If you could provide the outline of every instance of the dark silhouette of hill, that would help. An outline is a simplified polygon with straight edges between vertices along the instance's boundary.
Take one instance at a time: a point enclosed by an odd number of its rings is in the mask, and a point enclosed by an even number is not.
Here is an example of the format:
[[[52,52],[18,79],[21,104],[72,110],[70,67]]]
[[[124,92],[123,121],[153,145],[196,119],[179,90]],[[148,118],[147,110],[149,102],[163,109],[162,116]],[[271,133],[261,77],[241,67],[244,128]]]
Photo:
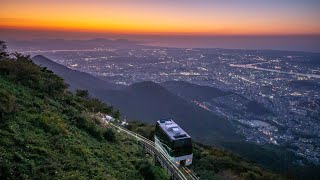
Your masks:
[[[225,92],[217,88],[207,86],[203,86],[190,83],[183,81],[168,81],[161,83],[161,87],[162,86],[169,90],[169,91],[182,97],[187,97],[192,99],[196,99],[201,101],[205,101],[209,99],[230,94],[232,93],[226,92]]]
[[[295,88],[301,88],[299,89],[308,88],[320,88],[320,83],[315,82],[308,80],[295,80],[291,81],[287,84],[290,85]]]
[[[235,111],[232,106],[218,104],[213,101],[216,98],[228,98],[228,96],[237,96],[238,101],[242,102],[245,108],[245,109],[242,110],[244,111],[258,115],[269,114],[267,113],[272,114],[271,110],[267,108],[262,104],[256,101],[248,99],[245,97],[239,94],[232,92],[223,91],[220,89],[214,87],[197,85],[188,82],[180,81],[168,81],[161,83],[161,85],[171,92],[179,96],[188,101],[210,102],[212,105],[216,106],[230,110]]]
[[[266,114],[273,115],[273,113],[270,109],[266,108],[263,104],[256,101],[250,100],[245,106],[247,110],[247,112],[250,112],[257,115],[262,115]]]
[[[213,141],[215,139],[239,139],[235,133],[235,129],[231,123],[227,120],[215,115],[209,111],[195,105],[168,91],[168,90],[156,83],[147,81],[145,82],[137,83],[118,91],[100,91],[95,94],[104,101],[108,102],[120,109],[123,113],[125,115],[133,119],[141,120],[153,124],[157,120],[161,118],[171,117],[185,129],[189,133],[198,140],[202,140],[204,141],[209,139]]]
[[[32,57],[33,62],[38,65],[45,67],[52,71],[56,74],[64,78],[65,81],[70,85],[70,89],[72,90],[79,89],[84,89],[89,90],[90,93],[94,95],[96,90],[100,89],[101,90],[119,89],[123,86],[113,84],[106,81],[93,76],[87,73],[81,72],[82,71],[73,70],[55,62],[43,56],[39,55]]]

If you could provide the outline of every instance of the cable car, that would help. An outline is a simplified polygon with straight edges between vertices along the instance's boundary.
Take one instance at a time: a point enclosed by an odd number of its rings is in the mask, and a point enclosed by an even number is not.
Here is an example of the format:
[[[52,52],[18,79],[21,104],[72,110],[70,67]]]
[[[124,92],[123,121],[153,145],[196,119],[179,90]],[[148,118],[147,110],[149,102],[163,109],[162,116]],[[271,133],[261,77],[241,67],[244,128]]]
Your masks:
[[[173,162],[178,166],[188,166],[192,164],[193,153],[192,152],[192,144],[191,137],[171,119],[162,119],[157,121],[156,126],[154,138],[156,148],[161,151]]]

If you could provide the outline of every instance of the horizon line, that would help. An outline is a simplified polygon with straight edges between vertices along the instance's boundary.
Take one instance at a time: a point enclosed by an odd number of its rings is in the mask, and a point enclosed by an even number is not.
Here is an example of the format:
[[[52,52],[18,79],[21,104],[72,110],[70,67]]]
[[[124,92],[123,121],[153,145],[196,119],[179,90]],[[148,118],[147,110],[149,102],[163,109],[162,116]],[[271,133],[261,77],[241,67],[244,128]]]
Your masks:
[[[154,32],[140,31],[119,31],[101,30],[79,29],[75,29],[67,28],[63,29],[59,28],[38,28],[28,27],[8,26],[0,26],[0,33],[1,31],[12,30],[18,31],[37,32],[44,32],[51,33],[49,32],[70,33],[82,33],[87,34],[116,35],[125,35],[148,36],[192,36],[196,37],[219,36],[228,36],[233,37],[231,36],[248,37],[264,37],[262,36],[269,37],[273,36],[275,37],[280,36],[284,37],[285,36],[320,36],[320,33],[224,33],[202,32],[173,32],[175,31],[169,32],[158,32],[152,31]]]

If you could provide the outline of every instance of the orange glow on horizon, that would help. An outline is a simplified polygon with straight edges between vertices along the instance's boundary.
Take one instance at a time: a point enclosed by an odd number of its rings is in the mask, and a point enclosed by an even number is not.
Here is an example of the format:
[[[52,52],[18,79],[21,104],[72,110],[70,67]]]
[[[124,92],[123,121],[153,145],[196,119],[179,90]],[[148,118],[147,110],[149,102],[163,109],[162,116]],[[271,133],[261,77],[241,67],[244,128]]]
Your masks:
[[[104,2],[93,0],[97,3],[92,3],[81,0],[56,3],[46,0],[41,1],[35,0],[29,0],[29,3],[19,0],[4,0],[4,7],[0,13],[0,28],[39,30],[75,31],[84,32],[113,33],[142,34],[170,34],[203,35],[279,35],[302,34],[320,34],[320,23],[314,23],[314,12],[310,13],[310,18],[308,18],[309,14],[303,16],[298,16],[290,17],[282,12],[276,12],[277,17],[269,17],[267,12],[259,12],[253,9],[253,14],[257,12],[257,16],[252,15],[240,9],[216,9],[215,11],[194,9],[189,7],[181,8],[179,6],[174,8],[158,5],[147,5],[149,6],[130,4],[116,3],[116,1],[108,1]]]
[[[118,34],[139,35],[161,35],[188,36],[284,36],[282,35],[293,36],[305,35],[312,36],[319,36],[320,34],[320,33],[289,33],[285,32],[281,33],[278,32],[274,33],[263,33],[261,32],[257,33],[258,32],[251,33],[247,32],[247,31],[242,33],[238,31],[238,32],[231,31],[229,32],[225,31],[221,32],[185,32],[179,31],[175,32],[157,31],[141,31],[135,30],[137,31],[125,29],[125,30],[113,30],[105,29],[107,30],[101,29],[102,30],[96,29],[96,30],[88,28],[87,29],[83,28],[81,29],[69,28],[63,27],[65,28],[54,28],[50,27],[42,28],[31,27],[11,26],[0,26],[1,29],[12,30],[28,30],[44,32],[48,31],[59,32],[71,32],[88,33],[109,34]]]

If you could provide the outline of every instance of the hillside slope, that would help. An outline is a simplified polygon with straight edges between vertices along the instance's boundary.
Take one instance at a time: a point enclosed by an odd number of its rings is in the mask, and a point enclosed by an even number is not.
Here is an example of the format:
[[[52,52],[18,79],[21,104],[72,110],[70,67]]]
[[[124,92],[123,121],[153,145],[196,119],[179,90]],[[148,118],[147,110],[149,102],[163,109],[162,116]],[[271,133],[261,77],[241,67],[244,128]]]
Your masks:
[[[16,59],[0,59],[0,179],[145,179],[169,179],[161,167],[154,166],[152,160],[146,157],[144,152],[136,141],[117,133],[94,116],[98,112],[114,115],[115,111],[111,108],[98,100],[74,95],[66,90],[66,86],[62,79],[48,71],[33,64],[28,57],[19,55]]]

